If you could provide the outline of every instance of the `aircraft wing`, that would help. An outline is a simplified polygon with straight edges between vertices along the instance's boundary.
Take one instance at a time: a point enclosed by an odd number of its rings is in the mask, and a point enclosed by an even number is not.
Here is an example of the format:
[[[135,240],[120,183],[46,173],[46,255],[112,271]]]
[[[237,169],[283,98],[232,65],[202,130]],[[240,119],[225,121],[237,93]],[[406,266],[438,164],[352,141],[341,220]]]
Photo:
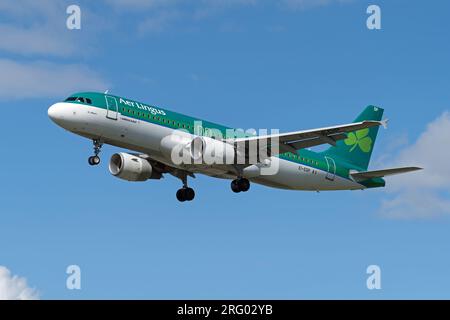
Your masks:
[[[267,148],[270,155],[275,155],[278,153],[291,152],[295,153],[299,149],[307,148],[323,144],[329,144],[335,146],[337,141],[347,138],[346,132],[347,133],[363,129],[382,125],[386,127],[387,120],[377,121],[369,120],[365,121],[348,124],[301,131],[269,135],[257,136],[227,140],[227,142],[247,145],[248,142],[257,141],[262,141],[267,144]],[[279,149],[277,153],[274,149],[277,145]]]

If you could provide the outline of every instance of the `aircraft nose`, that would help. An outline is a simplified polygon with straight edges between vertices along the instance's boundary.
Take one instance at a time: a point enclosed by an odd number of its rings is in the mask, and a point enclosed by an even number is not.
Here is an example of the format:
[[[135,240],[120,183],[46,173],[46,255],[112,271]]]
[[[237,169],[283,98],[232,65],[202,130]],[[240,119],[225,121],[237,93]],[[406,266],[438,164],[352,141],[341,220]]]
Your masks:
[[[63,112],[62,112],[60,103],[56,103],[56,104],[51,105],[48,110],[48,115],[50,119],[56,123],[57,123],[63,119]]]

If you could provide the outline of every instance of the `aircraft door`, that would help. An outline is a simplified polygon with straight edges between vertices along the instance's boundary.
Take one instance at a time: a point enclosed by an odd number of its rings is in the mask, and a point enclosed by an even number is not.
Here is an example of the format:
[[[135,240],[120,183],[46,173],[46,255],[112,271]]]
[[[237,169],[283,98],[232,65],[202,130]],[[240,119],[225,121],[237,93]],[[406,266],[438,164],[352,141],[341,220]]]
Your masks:
[[[107,113],[106,117],[113,120],[117,120],[118,116],[118,106],[116,98],[109,96],[105,95],[107,109]]]
[[[325,158],[327,165],[328,168],[327,173],[325,177],[327,180],[334,181],[336,173],[336,165],[334,159],[329,157],[325,157]]]

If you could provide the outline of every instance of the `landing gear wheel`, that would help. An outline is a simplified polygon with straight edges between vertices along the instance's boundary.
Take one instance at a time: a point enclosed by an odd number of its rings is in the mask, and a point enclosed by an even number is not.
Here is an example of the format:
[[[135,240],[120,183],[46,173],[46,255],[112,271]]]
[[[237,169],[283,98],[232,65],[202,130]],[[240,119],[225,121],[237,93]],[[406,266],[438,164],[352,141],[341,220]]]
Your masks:
[[[231,183],[231,188],[233,192],[238,193],[240,192],[239,186],[237,180],[233,180]]]
[[[250,187],[250,183],[248,179],[244,178],[240,178],[233,180],[231,183],[231,187],[232,191],[236,193],[240,192],[244,192],[248,191]]]
[[[92,159],[93,164],[96,165],[100,164],[101,160],[99,156],[93,156]]]
[[[192,201],[194,199],[195,195],[195,191],[191,188],[186,188],[185,191],[185,197],[186,201]]]
[[[242,179],[238,179],[238,184],[240,191],[245,192],[249,190],[250,186],[250,184],[249,180],[245,178],[240,178]]]
[[[185,194],[185,189],[179,189],[176,193],[176,197],[178,201],[182,202],[186,201]]]
[[[176,194],[177,200],[181,202],[187,201],[191,201],[194,199],[195,195],[195,191],[191,188],[187,187],[182,187],[184,188],[179,189]]]
[[[91,166],[95,166],[100,164],[101,161],[99,156],[92,156],[88,158],[88,162]]]

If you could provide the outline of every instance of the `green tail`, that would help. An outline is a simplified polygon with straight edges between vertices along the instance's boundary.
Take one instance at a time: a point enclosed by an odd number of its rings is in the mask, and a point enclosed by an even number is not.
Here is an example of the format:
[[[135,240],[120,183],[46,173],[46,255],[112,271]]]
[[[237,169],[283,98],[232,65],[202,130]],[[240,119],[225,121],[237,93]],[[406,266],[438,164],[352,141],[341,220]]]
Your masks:
[[[324,155],[343,162],[356,169],[363,170],[367,170],[374,145],[379,128],[378,126],[352,132],[347,135],[347,139],[338,141],[336,146],[330,147],[328,150],[324,151]],[[366,107],[362,113],[356,118],[354,122],[360,122],[366,120],[372,120],[379,121],[382,119],[383,109],[371,105]]]

